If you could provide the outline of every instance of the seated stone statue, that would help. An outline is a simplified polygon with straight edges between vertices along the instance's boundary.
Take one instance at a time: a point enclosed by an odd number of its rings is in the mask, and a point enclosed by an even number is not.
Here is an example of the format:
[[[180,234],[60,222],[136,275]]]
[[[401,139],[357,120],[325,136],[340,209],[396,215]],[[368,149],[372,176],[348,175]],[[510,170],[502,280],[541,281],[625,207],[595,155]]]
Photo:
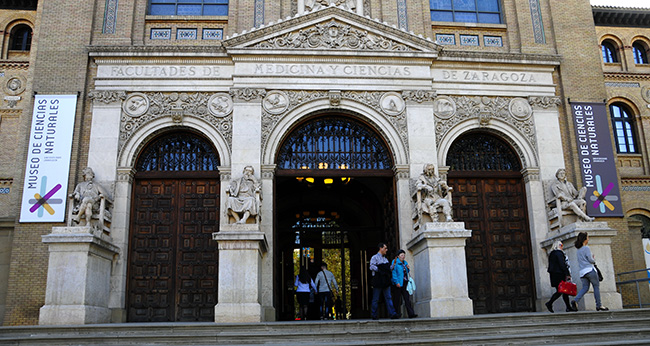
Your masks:
[[[254,169],[250,166],[246,166],[243,171],[243,175],[240,179],[232,180],[226,192],[228,196],[226,204],[227,215],[233,217],[236,223],[241,224],[245,224],[249,217],[255,217],[257,222],[259,222],[259,211],[261,200],[261,185],[254,176]]]
[[[69,195],[70,202],[70,208],[68,222],[68,226],[90,226],[96,229],[104,228],[106,220],[110,219],[110,211],[108,210],[110,203],[105,190],[98,184],[93,181],[95,176],[93,171],[90,167],[86,167],[82,172],[84,178],[83,182],[77,184],[73,193]],[[97,224],[93,224],[93,219],[98,220]]]
[[[559,168],[556,173],[556,179],[550,186],[551,191],[556,200],[556,207],[562,209],[557,211],[560,218],[563,212],[571,211],[582,221],[590,222],[595,219],[586,215],[586,200],[585,202],[586,187],[583,187],[578,191],[571,182],[566,180],[566,172],[564,168]],[[560,226],[563,226],[567,223],[563,222]]]
[[[433,221],[439,221],[439,214],[443,214],[445,222],[452,222],[452,198],[451,194],[452,188],[448,186],[446,182],[438,178],[435,174],[435,166],[432,164],[426,164],[422,174],[412,184],[412,197],[415,203],[415,208],[413,214],[413,219],[416,220],[416,227],[425,222],[422,217],[427,216]]]

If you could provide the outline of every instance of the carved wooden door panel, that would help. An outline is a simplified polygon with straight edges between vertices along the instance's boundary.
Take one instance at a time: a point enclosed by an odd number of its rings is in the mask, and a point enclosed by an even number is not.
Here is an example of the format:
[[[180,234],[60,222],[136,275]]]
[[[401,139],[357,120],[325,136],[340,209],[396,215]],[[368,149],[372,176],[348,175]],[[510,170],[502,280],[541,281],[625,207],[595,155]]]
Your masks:
[[[454,187],[454,214],[456,220],[465,222],[467,228],[472,230],[472,237],[467,241],[466,252],[468,274],[469,296],[473,301],[475,314],[505,312],[534,311],[534,290],[530,241],[528,226],[524,188],[520,177],[491,178],[479,177],[449,177],[449,184]],[[503,176],[512,175],[504,172]]]
[[[219,181],[215,179],[148,179],[135,181],[132,213],[127,292],[128,321],[135,322],[201,321],[214,321],[214,308],[216,304],[218,271],[218,256],[216,244],[211,238],[219,223]]]

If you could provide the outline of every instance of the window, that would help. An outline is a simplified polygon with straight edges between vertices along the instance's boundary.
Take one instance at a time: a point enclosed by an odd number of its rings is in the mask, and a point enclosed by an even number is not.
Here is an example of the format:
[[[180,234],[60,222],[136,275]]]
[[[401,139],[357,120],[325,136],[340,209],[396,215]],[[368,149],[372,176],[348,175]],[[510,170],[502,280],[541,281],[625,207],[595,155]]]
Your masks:
[[[228,15],[228,0],[150,0],[149,14],[167,16],[171,15],[188,16],[224,16]]]
[[[645,46],[645,45],[640,42],[635,42],[633,45],[633,51],[635,64],[648,64],[647,50]]]
[[[27,25],[22,24],[14,27],[11,31],[10,37],[11,41],[10,46],[10,50],[27,51],[31,50],[32,29]]]
[[[610,41],[603,41],[601,46],[602,48],[603,61],[606,63],[618,63],[619,61],[615,44]]]
[[[499,0],[430,0],[431,21],[479,23],[500,24],[501,18]]]
[[[619,153],[637,153],[636,137],[634,127],[634,118],[628,108],[624,105],[620,103],[615,103],[610,106],[610,111],[617,151]]]

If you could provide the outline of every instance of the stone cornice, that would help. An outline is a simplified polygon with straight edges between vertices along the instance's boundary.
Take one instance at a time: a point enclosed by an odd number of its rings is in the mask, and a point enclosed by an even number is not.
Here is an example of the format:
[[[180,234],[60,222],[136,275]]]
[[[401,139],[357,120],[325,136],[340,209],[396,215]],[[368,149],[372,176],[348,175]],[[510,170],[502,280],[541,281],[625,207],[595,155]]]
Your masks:
[[[646,186],[650,186],[650,177],[645,178],[643,177],[637,177],[633,178],[621,178],[621,184],[624,185],[635,185]]]
[[[507,63],[513,63],[533,65],[560,65],[561,60],[561,56],[557,55],[528,54],[518,53],[504,53],[494,52],[472,51],[448,50],[442,50],[438,56],[438,60],[443,61],[467,61],[484,62]]]
[[[0,67],[3,68],[11,68],[26,69],[30,66],[28,61],[0,61]]]
[[[215,54],[223,54],[225,57],[225,49],[221,46],[179,46],[86,46],[90,56],[94,57],[99,56],[108,56],[123,57],[140,56],[144,57],[157,56],[163,57],[172,56],[183,56],[187,55],[196,56],[203,56],[215,58]]]

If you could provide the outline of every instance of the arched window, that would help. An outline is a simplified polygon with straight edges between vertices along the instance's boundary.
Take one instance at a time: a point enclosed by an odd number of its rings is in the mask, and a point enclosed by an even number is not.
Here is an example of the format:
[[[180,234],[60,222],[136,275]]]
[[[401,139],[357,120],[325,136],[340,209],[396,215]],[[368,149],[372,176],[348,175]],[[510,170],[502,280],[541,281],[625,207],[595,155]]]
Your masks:
[[[602,49],[603,61],[606,63],[618,63],[619,61],[616,46],[612,41],[608,40],[604,41],[603,41],[601,45]]]
[[[28,25],[23,24],[15,26],[11,31],[10,38],[10,50],[29,51],[31,48],[32,30]]]
[[[510,146],[500,139],[492,135],[478,132],[474,132],[463,136],[454,141],[450,148],[446,161],[446,164],[450,167],[450,171],[514,171],[519,172],[521,169],[521,164],[519,158],[515,152]]]
[[[143,152],[138,159],[136,167],[138,172],[160,172],[189,171],[216,171],[219,164],[219,160],[215,151],[206,140],[194,134],[185,132],[164,135],[151,143]]]
[[[432,21],[456,22],[500,24],[501,20],[500,0],[430,0],[430,12]]]
[[[650,238],[650,219],[646,216],[640,214],[630,215],[630,219],[634,219],[639,221],[642,222],[642,228],[641,230],[643,239],[644,238]]]
[[[648,64],[647,50],[646,46],[642,43],[637,41],[633,45],[633,51],[635,64]]]
[[[391,169],[393,165],[388,148],[378,135],[366,125],[348,118],[332,116],[315,119],[296,128],[280,147],[276,165],[281,169],[321,169],[334,170],[338,169],[355,170],[376,170]]]
[[[621,103],[615,103],[610,105],[610,111],[617,151],[619,153],[638,153],[636,139],[634,121],[633,115],[625,105]]]
[[[156,15],[167,16],[171,15],[188,16],[228,16],[228,0],[150,0],[149,5],[149,15]]]

